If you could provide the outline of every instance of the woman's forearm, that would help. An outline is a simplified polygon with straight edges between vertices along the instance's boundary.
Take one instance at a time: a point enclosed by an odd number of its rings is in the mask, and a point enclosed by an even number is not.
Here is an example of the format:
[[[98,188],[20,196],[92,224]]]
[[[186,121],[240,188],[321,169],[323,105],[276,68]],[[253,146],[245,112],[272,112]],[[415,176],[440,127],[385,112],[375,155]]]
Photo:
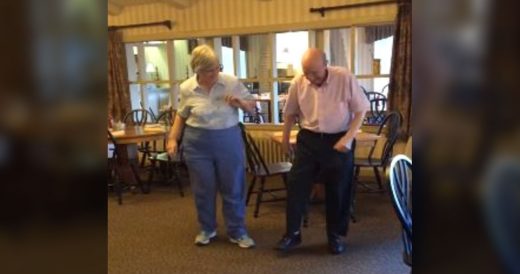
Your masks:
[[[170,140],[174,140],[179,141],[184,127],[185,125],[185,119],[178,115],[176,115],[173,126],[172,127],[170,131],[168,139]]]

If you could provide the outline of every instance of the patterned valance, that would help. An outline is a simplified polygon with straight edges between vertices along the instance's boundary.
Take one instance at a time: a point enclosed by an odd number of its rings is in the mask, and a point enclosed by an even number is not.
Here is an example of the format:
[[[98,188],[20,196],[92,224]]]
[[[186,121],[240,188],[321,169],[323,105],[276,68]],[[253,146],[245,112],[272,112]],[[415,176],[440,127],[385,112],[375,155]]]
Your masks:
[[[368,26],[365,29],[366,42],[367,44],[371,44],[378,40],[384,39],[394,35],[395,29],[395,25],[391,24],[391,25]]]

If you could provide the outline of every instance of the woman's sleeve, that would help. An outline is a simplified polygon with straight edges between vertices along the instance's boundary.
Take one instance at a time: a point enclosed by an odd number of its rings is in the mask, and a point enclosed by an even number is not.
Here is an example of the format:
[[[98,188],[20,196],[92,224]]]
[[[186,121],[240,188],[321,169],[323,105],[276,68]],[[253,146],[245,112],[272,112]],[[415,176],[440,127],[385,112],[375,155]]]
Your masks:
[[[185,119],[190,115],[190,111],[191,109],[187,104],[187,97],[186,90],[185,90],[181,88],[179,94],[180,92],[180,98],[179,105],[177,113],[179,116]]]
[[[236,80],[236,83],[234,89],[234,96],[244,100],[251,100],[255,99],[254,97],[244,85],[238,80]]]

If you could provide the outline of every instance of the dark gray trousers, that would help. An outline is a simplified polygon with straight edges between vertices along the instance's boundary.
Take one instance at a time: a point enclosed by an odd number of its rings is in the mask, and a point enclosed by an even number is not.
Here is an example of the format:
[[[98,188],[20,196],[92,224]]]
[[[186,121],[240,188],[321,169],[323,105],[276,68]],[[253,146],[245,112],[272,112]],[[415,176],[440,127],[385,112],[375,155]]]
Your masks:
[[[350,212],[351,196],[354,167],[354,159],[355,141],[353,142],[351,150],[346,153],[342,153],[333,149],[334,145],[346,132],[331,134],[316,133],[305,129],[301,129],[297,137],[297,142],[295,158],[293,165],[288,177],[288,186],[286,216],[287,228],[286,234],[290,235],[300,230],[303,216],[306,210],[313,184],[319,176],[319,180],[325,184],[327,234],[333,234],[346,236],[350,217]]]

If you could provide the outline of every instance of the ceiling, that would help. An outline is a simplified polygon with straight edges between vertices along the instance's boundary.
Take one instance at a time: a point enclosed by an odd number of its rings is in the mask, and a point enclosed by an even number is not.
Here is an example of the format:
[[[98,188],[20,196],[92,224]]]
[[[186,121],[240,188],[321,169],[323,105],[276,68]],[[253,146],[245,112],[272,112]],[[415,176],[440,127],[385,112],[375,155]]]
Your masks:
[[[125,7],[133,5],[151,4],[156,3],[165,3],[179,9],[183,9],[189,7],[194,4],[198,0],[108,0],[108,11],[109,15],[116,15],[120,14]],[[260,1],[272,1],[270,0],[257,0]]]
[[[125,7],[133,5],[149,4],[156,3],[165,3],[171,5],[176,8],[183,9],[188,7],[195,3],[198,0],[108,0],[108,13],[111,15],[116,15],[122,12]]]

